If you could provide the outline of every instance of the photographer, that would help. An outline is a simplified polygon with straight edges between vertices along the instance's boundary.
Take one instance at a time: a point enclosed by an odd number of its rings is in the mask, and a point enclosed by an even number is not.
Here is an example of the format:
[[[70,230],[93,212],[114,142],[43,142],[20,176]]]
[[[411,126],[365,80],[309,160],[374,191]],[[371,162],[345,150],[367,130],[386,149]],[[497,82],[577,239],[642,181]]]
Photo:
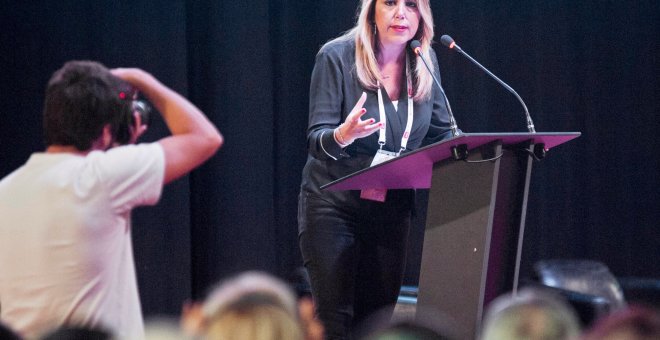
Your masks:
[[[73,61],[67,63],[51,77],[46,92],[44,112],[45,152],[34,153],[24,165],[0,181],[0,287],[0,318],[24,337],[33,338],[55,328],[65,325],[106,328],[119,338],[142,338],[144,333],[130,237],[130,212],[134,207],[157,204],[163,185],[183,176],[211,157],[223,143],[223,138],[214,126],[194,105],[147,73],[138,69],[108,69],[94,61]],[[133,106],[134,90],[140,91],[161,114],[172,134],[154,143],[133,144],[146,129],[142,117]]]

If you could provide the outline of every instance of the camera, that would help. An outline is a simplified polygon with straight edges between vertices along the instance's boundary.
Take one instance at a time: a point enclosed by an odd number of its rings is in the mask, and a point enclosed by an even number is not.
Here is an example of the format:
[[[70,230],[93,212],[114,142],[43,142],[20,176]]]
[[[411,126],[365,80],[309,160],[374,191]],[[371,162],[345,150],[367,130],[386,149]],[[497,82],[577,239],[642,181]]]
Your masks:
[[[152,107],[147,101],[139,99],[135,99],[132,103],[132,107],[133,113],[137,112],[141,119],[141,125],[151,126]],[[131,119],[132,125],[135,125],[135,119],[134,115],[131,115]]]

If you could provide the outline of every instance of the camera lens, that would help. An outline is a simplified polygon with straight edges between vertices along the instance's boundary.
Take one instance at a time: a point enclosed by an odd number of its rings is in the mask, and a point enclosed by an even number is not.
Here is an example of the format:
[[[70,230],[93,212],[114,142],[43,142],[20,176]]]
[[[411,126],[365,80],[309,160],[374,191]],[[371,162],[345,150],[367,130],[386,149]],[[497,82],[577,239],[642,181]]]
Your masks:
[[[141,124],[149,126],[151,123],[151,113],[152,109],[150,105],[146,101],[142,100],[134,100],[132,105],[133,109],[134,112],[138,112],[139,115],[141,119]]]

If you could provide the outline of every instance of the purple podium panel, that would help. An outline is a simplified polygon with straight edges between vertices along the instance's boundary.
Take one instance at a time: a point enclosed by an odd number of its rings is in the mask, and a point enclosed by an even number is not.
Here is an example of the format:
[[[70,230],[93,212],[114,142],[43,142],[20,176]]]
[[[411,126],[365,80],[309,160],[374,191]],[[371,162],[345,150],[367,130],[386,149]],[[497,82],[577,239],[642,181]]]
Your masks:
[[[531,144],[544,144],[547,150],[564,143],[579,136],[581,133],[544,133],[465,133],[447,140],[427,146],[401,156],[362,170],[322,186],[322,188],[333,191],[344,190],[379,189],[404,189],[408,188],[421,189],[430,188],[433,164],[439,161],[452,157],[451,147],[463,144],[470,150],[498,140],[504,145],[509,145],[527,142]]]

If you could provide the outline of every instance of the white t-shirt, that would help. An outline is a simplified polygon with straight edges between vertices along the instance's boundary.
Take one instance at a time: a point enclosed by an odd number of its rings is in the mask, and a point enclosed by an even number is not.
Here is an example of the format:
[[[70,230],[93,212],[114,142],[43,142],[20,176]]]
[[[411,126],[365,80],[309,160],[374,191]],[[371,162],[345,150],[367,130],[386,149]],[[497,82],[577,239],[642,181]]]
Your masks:
[[[21,167],[0,181],[0,319],[27,338],[33,338],[64,324],[105,327],[122,339],[142,338],[144,332],[134,264],[130,230],[130,210],[136,206],[156,204],[161,195],[165,164],[163,148],[157,143],[116,147],[105,152],[95,151],[84,157],[67,153],[36,153]]]

